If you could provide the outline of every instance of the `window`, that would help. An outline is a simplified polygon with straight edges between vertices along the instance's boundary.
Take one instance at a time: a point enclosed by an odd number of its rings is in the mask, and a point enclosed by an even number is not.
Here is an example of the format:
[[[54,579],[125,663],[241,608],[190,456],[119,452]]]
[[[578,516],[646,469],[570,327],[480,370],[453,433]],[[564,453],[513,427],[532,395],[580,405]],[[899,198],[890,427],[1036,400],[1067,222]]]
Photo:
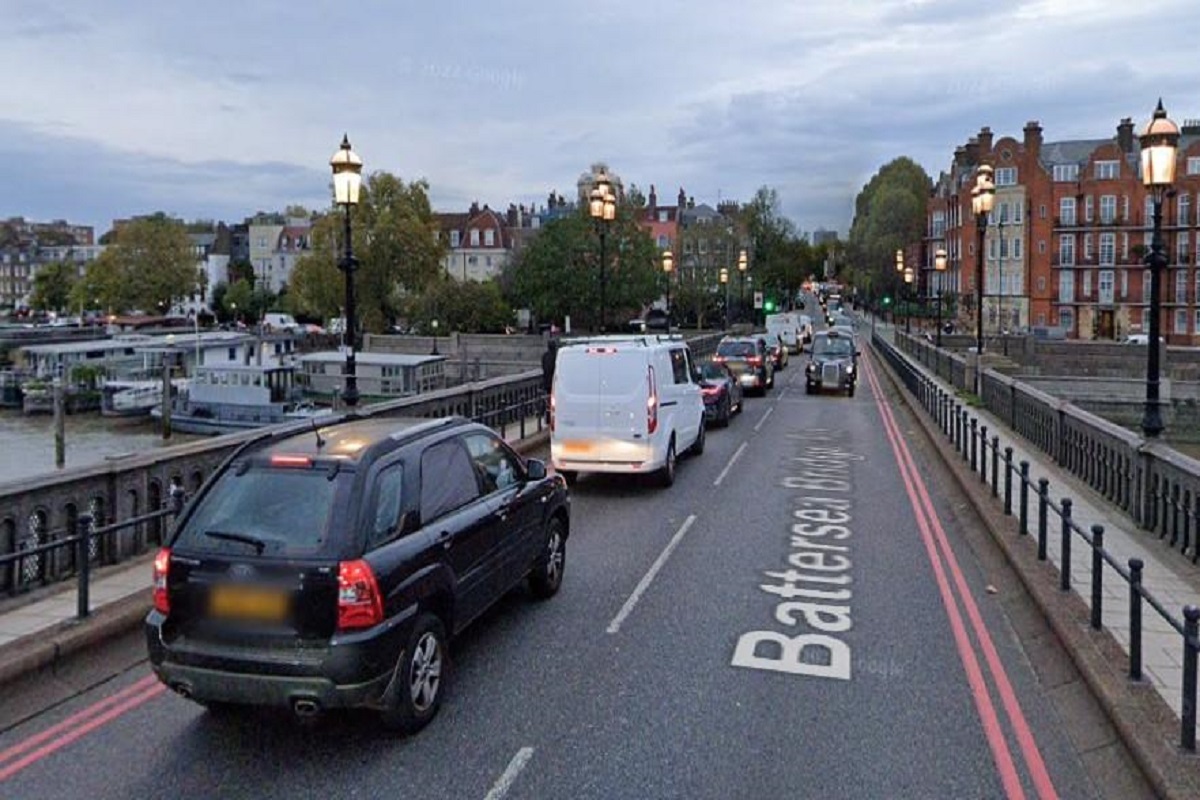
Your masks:
[[[989,259],[996,259],[997,243],[997,238],[993,238],[988,240],[988,249],[987,254]]]
[[[1093,258],[1093,239],[1091,234],[1088,234],[1083,237],[1083,254],[1085,263],[1090,263]]]
[[[1128,296],[1128,284],[1129,270],[1121,270],[1121,286],[1120,295],[1122,299],[1126,299]]]
[[[467,452],[457,439],[430,446],[421,456],[421,519],[423,524],[427,524],[465,505],[478,497],[480,490],[475,478],[474,466]]]
[[[1094,177],[1099,180],[1111,179],[1115,179],[1119,177],[1119,161],[1113,160],[1106,160],[1102,161],[1096,161],[1094,165]]]
[[[459,230],[450,230],[450,248],[457,248],[460,246],[461,234]]]
[[[1185,193],[1180,193],[1177,199],[1177,224],[1183,226],[1189,225],[1190,211],[1190,196]]]
[[[1072,197],[1064,197],[1060,199],[1060,207],[1059,211],[1060,221],[1062,225],[1076,225],[1076,200]]]
[[[1153,220],[1153,200],[1152,196],[1147,196],[1145,200],[1143,226],[1149,230],[1151,228]],[[1149,244],[1149,232],[1146,243]]]
[[[471,457],[482,484],[485,495],[508,487],[518,482],[521,471],[519,461],[496,436],[484,433],[473,433],[464,437],[464,442]]]
[[[1115,234],[1110,232],[1099,234],[1099,263],[1102,265],[1111,266],[1115,264]]]
[[[1200,309],[1195,312],[1194,318],[1193,329],[1196,331],[1200,332]]]
[[[1069,303],[1074,301],[1074,270],[1062,270],[1059,275],[1059,302],[1064,303]]]
[[[1056,164],[1053,168],[1053,180],[1056,182],[1072,182],[1078,179],[1078,164]]]
[[[1020,259],[1022,256],[1022,239],[1019,237],[1014,237],[1012,241],[1012,255],[1014,259]]]
[[[1113,270],[1100,270],[1098,282],[1099,302],[1110,304],[1113,302],[1114,296],[1115,276]]]
[[[1173,329],[1175,333],[1181,334],[1185,334],[1188,332],[1187,325],[1187,311],[1184,309],[1177,309],[1175,313],[1174,327]]]
[[[1081,296],[1085,298],[1090,297],[1092,293],[1092,270],[1085,270],[1082,271],[1082,279]]]
[[[1196,175],[1200,174],[1200,157],[1191,156],[1186,159],[1186,174],[1191,175]]]
[[[403,464],[397,463],[386,467],[379,474],[376,480],[376,489],[374,501],[375,513],[368,546],[376,546],[390,540],[402,532],[401,513],[403,494]]]
[[[1129,237],[1128,233],[1122,233],[1121,238],[1122,243],[1121,246],[1121,259],[1123,262],[1127,262],[1129,258]]]
[[[1195,295],[1199,302],[1200,300],[1200,270],[1196,271],[1195,284]],[[1200,331],[1200,327],[1196,330]]]
[[[486,229],[484,232],[484,246],[491,247],[495,246],[495,231],[492,229]]]
[[[469,236],[470,246],[477,247],[480,245],[480,231],[476,227],[469,230]]]
[[[1187,280],[1188,276],[1186,270],[1178,270],[1175,272],[1174,291],[1174,300],[1178,303],[1187,303]]]
[[[1038,245],[1038,254],[1045,254],[1046,250],[1046,240],[1039,240]]]
[[[1020,224],[1023,220],[1023,207],[1024,203],[1021,201],[1014,201],[1012,205],[1013,220],[1014,224]]]
[[[1142,303],[1148,304],[1151,296],[1151,274],[1150,270],[1143,270]]]
[[[664,234],[660,234],[657,238],[657,246],[660,250],[664,250],[668,248],[669,244],[668,237]]]
[[[663,208],[658,211],[658,222],[665,223],[669,221],[669,212]]]
[[[1093,196],[1089,195],[1085,197],[1085,221],[1091,223],[1094,219],[1094,200]]]
[[[1177,263],[1188,263],[1190,235],[1186,230],[1177,234],[1176,245]]]
[[[995,184],[997,187],[1017,185],[1017,169],[1014,167],[1002,167],[995,170]]]
[[[1100,222],[1103,224],[1111,224],[1116,220],[1117,199],[1115,195],[1102,195],[1100,198]]]
[[[1066,330],[1069,334],[1073,334],[1074,330],[1074,314],[1072,309],[1062,309],[1059,314],[1060,320],[1060,327]]]
[[[706,239],[701,239],[697,241],[698,253],[702,255],[707,254],[708,250],[708,243]]]
[[[681,348],[670,349],[670,354],[673,376],[675,384],[686,384],[691,382],[691,378],[686,357],[686,351]]]
[[[1047,215],[1047,208],[1045,204],[1039,204],[1039,217],[1042,219],[1046,219]]]

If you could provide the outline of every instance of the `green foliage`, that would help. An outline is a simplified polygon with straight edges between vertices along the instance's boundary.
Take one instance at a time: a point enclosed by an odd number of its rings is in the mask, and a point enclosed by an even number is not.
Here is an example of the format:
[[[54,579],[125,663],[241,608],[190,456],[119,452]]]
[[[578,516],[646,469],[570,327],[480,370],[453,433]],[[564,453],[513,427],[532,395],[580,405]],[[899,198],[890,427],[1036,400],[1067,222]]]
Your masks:
[[[582,210],[548,223],[505,269],[502,284],[512,305],[530,308],[539,320],[560,322],[569,315],[574,328],[595,330],[599,327],[600,237],[595,223]],[[605,237],[605,303],[609,325],[620,325],[627,319],[640,314],[644,307],[661,292],[659,252],[652,239],[639,225],[636,209],[622,203],[617,208],[617,218],[609,223]]]
[[[255,281],[255,273],[252,264],[247,259],[239,259],[230,262],[227,268],[230,281],[235,282],[242,280],[252,283]]]
[[[160,213],[150,217],[139,218],[125,224],[115,233],[112,243],[99,258],[89,264],[84,278],[76,284],[71,305],[99,306],[120,313],[137,309],[147,313],[158,313],[197,291],[200,285],[200,273],[183,224]]]
[[[359,204],[351,211],[353,249],[358,265],[354,275],[361,327],[366,331],[381,332],[401,313],[406,295],[420,292],[439,276],[445,248],[429,202],[427,181],[420,180],[407,183],[388,172],[377,172],[364,181]],[[312,233],[313,249],[298,261],[292,275],[288,303],[292,313],[321,319],[340,316],[344,302],[344,276],[337,268],[344,246],[344,217],[341,209],[333,209],[315,222]]]
[[[72,289],[77,280],[76,266],[67,262],[56,262],[41,266],[34,277],[34,284],[29,305],[36,310],[60,312],[72,307],[79,308],[79,303],[71,304]]]
[[[855,201],[855,216],[848,239],[848,256],[854,285],[870,294],[878,292],[895,281],[895,251],[921,240],[925,233],[927,205],[932,186],[930,178],[920,166],[907,157],[899,157],[882,167],[860,192]]]
[[[405,304],[408,320],[423,330],[431,330],[431,320],[437,319],[439,332],[486,333],[500,333],[513,324],[514,316],[512,309],[503,296],[499,283],[495,280],[458,282],[448,278],[442,278],[429,284],[421,294],[410,296]]]

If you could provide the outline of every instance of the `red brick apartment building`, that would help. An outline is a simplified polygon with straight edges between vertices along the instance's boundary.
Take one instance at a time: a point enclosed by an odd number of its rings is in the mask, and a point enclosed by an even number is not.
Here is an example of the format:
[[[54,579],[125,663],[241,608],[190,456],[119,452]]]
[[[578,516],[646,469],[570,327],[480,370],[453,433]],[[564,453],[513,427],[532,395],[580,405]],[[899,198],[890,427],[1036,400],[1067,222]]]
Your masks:
[[[997,193],[984,238],[984,331],[1025,331],[1035,327],[1061,329],[1068,338],[1120,340],[1129,333],[1144,332],[1151,277],[1143,259],[1151,241],[1152,203],[1141,182],[1138,131],[1130,118],[1124,118],[1112,138],[1045,142],[1039,122],[1028,122],[1021,137],[996,138],[987,126],[956,150],[949,169],[937,178],[929,205],[922,259],[925,290],[959,296],[959,322],[973,330],[977,231],[970,201],[976,167],[985,162],[993,167]],[[1168,265],[1162,278],[1162,333],[1171,344],[1200,344],[1200,266],[1195,255],[1200,247],[1200,120],[1183,123],[1174,195],[1164,204],[1163,221]],[[933,273],[934,252],[941,246],[948,250],[947,272]]]

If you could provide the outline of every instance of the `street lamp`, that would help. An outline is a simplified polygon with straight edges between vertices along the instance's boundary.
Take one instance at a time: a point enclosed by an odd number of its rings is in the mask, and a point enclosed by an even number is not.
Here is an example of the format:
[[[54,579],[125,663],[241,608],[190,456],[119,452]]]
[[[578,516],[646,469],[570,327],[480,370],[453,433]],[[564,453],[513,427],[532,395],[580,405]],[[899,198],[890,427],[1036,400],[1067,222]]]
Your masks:
[[[438,346],[438,331],[439,323],[437,319],[431,320],[432,338],[432,342],[431,355],[439,355]]]
[[[937,275],[937,293],[936,297],[937,307],[937,316],[936,347],[941,348],[942,322],[942,285],[943,275],[947,268],[947,251],[943,248],[939,247],[935,252],[934,264]]]
[[[993,171],[991,165],[981,164],[976,170],[976,183],[972,190],[972,210],[975,216],[977,241],[975,288],[976,292],[976,349],[975,394],[979,395],[983,352],[983,315],[982,311],[984,272],[984,242],[988,215],[992,210],[994,199],[995,187],[992,179]]]
[[[674,265],[673,260],[673,254],[669,249],[662,253],[661,260],[666,286],[666,307],[667,333],[670,334],[671,322],[671,313],[670,296],[672,273]]]
[[[898,280],[897,283],[902,283],[905,267],[903,250],[898,248],[895,252],[895,266]],[[893,307],[892,314],[892,322],[895,323],[895,317],[898,305],[901,298],[896,296],[896,303]]]
[[[911,299],[913,296],[912,285],[914,281],[914,271],[912,267],[905,267],[903,274],[903,278],[905,287],[905,330],[906,334],[911,334]]]
[[[748,255],[746,249],[741,249],[738,256],[737,268],[740,274],[739,305],[739,312],[744,314],[745,302],[745,289],[748,264]]]
[[[728,329],[728,314],[729,294],[728,285],[729,275],[727,267],[721,267],[719,274],[719,281],[723,288],[724,292],[723,321],[722,327]]]
[[[1151,248],[1146,260],[1151,274],[1146,391],[1144,413],[1141,426],[1146,438],[1158,437],[1164,427],[1159,408],[1160,324],[1161,272],[1166,266],[1162,228],[1162,209],[1165,196],[1170,191],[1175,179],[1176,157],[1180,131],[1177,125],[1167,117],[1160,98],[1153,116],[1139,137],[1141,152],[1141,167],[1143,184],[1151,192],[1153,203],[1153,231]]]
[[[600,172],[595,178],[594,187],[590,193],[589,204],[589,215],[594,220],[599,237],[600,247],[599,282],[600,330],[603,334],[606,330],[606,300],[605,296],[606,284],[606,244],[607,228],[615,218],[616,197],[613,192],[611,182],[606,172]]]
[[[351,218],[351,208],[358,204],[361,186],[362,160],[351,148],[346,134],[342,143],[330,160],[333,176],[335,203],[344,208],[344,220],[343,229],[344,251],[337,267],[344,273],[345,293],[345,314],[343,340],[346,351],[344,370],[345,382],[343,392],[343,401],[346,407],[352,409],[357,405],[359,398],[356,376],[355,347],[355,337],[357,326],[353,274],[357,266],[357,260],[353,254]]]

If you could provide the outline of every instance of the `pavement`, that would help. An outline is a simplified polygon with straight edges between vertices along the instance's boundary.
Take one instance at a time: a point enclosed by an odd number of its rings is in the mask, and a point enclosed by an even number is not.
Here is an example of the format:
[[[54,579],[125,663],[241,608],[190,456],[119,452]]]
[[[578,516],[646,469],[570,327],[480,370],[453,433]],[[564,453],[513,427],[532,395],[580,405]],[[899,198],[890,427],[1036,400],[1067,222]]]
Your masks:
[[[1101,608],[1102,632],[1090,629],[1091,549],[1078,535],[1072,537],[1070,594],[1060,590],[1061,522],[1058,514],[1048,511],[1047,557],[1054,569],[1037,560],[1037,481],[1046,478],[1051,502],[1072,499],[1072,519],[1086,531],[1099,524],[1104,527],[1104,548],[1125,566],[1132,557],[1143,559],[1143,586],[1181,621],[1184,605],[1200,605],[1200,569],[1158,537],[1139,528],[1131,519],[1084,483],[1060,469],[1054,461],[980,406],[968,410],[999,442],[1000,452],[1011,446],[1015,465],[1027,460],[1033,488],[1029,495],[1029,536],[1018,535],[1019,478],[1013,477],[1013,516],[1003,514],[1003,471],[1000,480],[1000,498],[991,496],[990,451],[986,486],[911,393],[900,392],[959,479],[962,487],[1004,551],[1150,781],[1162,796],[1200,797],[1198,757],[1180,750],[1183,665],[1183,638],[1147,602],[1142,605],[1143,681],[1128,680],[1130,637],[1130,594],[1127,582],[1105,566]],[[919,363],[909,362],[952,395],[956,389]],[[891,339],[891,326],[877,325],[877,332]]]
[[[151,582],[154,552],[118,564],[95,570],[89,588],[90,614],[82,619],[77,617],[77,586],[73,579],[38,589],[26,596],[0,601],[0,688],[39,671],[54,672],[71,656],[106,640],[120,636],[137,627],[152,606]],[[548,442],[549,433],[537,417],[525,421],[524,430],[534,432],[519,439],[519,426],[509,426],[513,432],[505,438],[520,452],[527,452]]]

